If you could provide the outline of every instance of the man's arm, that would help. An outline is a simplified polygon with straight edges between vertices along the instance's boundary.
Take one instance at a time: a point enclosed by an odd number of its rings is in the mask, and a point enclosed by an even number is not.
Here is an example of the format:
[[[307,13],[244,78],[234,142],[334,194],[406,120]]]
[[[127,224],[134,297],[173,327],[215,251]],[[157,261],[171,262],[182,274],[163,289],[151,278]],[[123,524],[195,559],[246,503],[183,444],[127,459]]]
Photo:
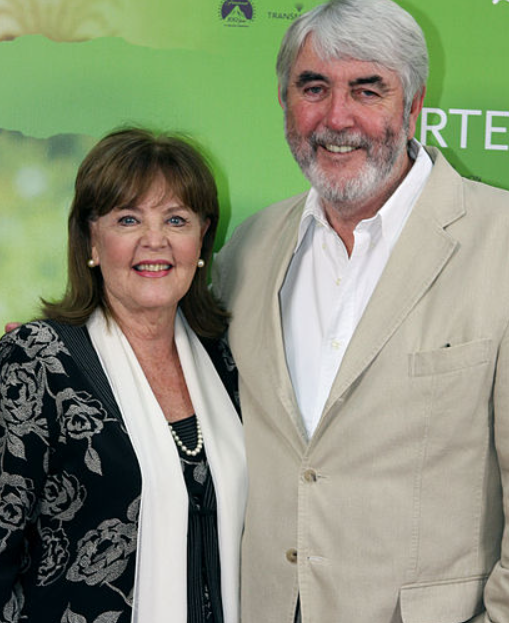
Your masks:
[[[505,521],[505,527],[502,539],[500,557],[494,567],[486,584],[484,597],[486,612],[473,619],[471,623],[509,623],[509,326],[499,348],[494,387],[494,426],[495,444],[501,477],[503,497],[503,506]]]

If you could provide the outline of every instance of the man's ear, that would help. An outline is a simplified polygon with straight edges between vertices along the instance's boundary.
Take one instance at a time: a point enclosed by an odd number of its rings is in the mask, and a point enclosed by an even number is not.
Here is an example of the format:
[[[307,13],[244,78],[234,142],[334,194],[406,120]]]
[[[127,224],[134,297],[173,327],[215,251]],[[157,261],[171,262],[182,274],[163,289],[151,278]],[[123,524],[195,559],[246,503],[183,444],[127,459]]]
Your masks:
[[[409,118],[408,137],[409,140],[414,137],[417,121],[423,107],[423,103],[426,92],[426,88],[425,86],[413,97],[412,103],[409,114]]]
[[[286,108],[285,104],[282,97],[281,90],[281,86],[282,85],[278,84],[278,99],[279,103],[283,110],[287,109]]]

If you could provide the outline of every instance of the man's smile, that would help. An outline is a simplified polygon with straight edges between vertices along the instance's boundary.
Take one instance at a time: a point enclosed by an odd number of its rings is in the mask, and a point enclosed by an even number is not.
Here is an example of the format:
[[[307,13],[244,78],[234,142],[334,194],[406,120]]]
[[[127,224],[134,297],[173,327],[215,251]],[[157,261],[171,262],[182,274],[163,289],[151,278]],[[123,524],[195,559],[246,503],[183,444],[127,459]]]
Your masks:
[[[360,147],[349,145],[342,145],[326,144],[321,146],[328,151],[334,153],[338,153],[342,154],[349,153],[358,149]]]

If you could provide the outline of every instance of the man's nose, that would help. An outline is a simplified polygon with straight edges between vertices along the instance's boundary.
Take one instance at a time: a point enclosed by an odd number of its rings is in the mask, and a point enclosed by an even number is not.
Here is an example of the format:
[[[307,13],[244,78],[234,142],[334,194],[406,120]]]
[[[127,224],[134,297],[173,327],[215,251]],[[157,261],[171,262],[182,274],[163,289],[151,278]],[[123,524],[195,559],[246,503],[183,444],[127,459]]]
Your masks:
[[[332,91],[332,92],[328,101],[328,106],[324,120],[325,124],[329,129],[339,131],[344,129],[351,128],[354,124],[352,100],[344,92]]]

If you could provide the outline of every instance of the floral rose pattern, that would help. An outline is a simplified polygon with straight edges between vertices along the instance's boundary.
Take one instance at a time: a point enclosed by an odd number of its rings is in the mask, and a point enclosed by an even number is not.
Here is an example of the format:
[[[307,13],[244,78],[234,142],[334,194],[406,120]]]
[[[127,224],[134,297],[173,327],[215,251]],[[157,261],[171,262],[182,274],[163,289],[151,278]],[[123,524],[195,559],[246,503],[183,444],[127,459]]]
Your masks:
[[[14,342],[23,349],[30,360],[36,358],[53,372],[64,372],[63,366],[57,356],[62,353],[70,354],[54,330],[48,325],[43,322],[34,322],[24,326],[25,332],[14,332],[5,337],[10,341]]]
[[[108,389],[107,380],[99,365],[85,330],[79,327],[72,329],[72,340],[67,342],[71,329],[49,322],[34,322],[21,327],[0,339],[0,566],[4,580],[0,585],[0,623],[21,623],[25,621],[51,621],[55,623],[128,623],[131,619],[141,482],[139,467],[117,405],[104,388]],[[24,583],[31,582],[30,599],[25,599]],[[80,348],[78,356],[74,350],[77,343]],[[97,368],[93,378],[90,368]]]
[[[2,611],[2,616],[1,623],[17,623],[20,619],[20,617],[24,603],[24,597],[21,588],[18,583],[14,588],[8,601],[5,605]]]
[[[99,401],[86,392],[76,392],[71,388],[67,388],[56,396],[56,408],[62,424],[62,442],[67,438],[78,440],[86,440],[88,445],[84,458],[86,466],[95,473],[102,474],[102,468],[99,455],[92,446],[92,440],[94,436],[100,434],[103,429],[105,422],[112,421],[107,415],[104,409]]]
[[[60,529],[54,531],[47,528],[40,530],[41,538],[44,552],[38,569],[37,580],[37,584],[44,586],[51,584],[54,580],[61,576],[65,570],[69,559],[69,542],[64,531]]]
[[[33,432],[45,441],[49,435],[42,414],[42,401],[47,388],[47,373],[65,373],[57,355],[68,352],[56,333],[48,326],[41,323],[34,323],[26,326],[24,331],[17,331],[4,337],[0,357],[1,372],[0,383],[0,399],[2,407],[2,416],[5,421],[2,442],[7,444],[7,448],[12,454],[25,459],[25,446],[23,438]],[[13,362],[9,364],[10,358],[15,346],[22,349],[26,357],[23,363]],[[4,360],[7,364],[3,365]]]
[[[85,617],[74,612],[68,607],[59,623],[89,623]],[[110,612],[105,612],[93,621],[93,623],[117,623],[121,612],[108,611]]]
[[[67,573],[67,578],[72,581],[85,581],[88,585],[92,585],[105,582],[112,582],[118,578],[126,568],[129,555],[135,551],[137,534],[135,524],[125,524],[116,519],[104,521],[96,530],[88,532],[78,544],[78,554],[77,558]]]
[[[42,415],[42,403],[44,392],[44,372],[42,368],[37,369],[36,364],[28,365],[12,364],[5,367],[3,371],[0,387],[0,398],[5,411],[5,415],[7,435],[5,440],[11,453],[25,459],[25,447],[22,438],[33,432],[43,439],[47,439],[48,434],[46,425]]]
[[[98,400],[93,399],[90,395],[84,392],[78,393],[69,388],[56,395],[56,403],[58,412],[62,417],[66,433],[71,437],[77,439],[90,439],[95,435],[100,433],[103,427],[103,420],[106,415],[104,410]]]
[[[9,531],[15,530],[24,525],[27,519],[30,519],[35,505],[35,496],[32,481],[19,475],[12,475],[4,472],[0,476],[0,526]]]
[[[232,355],[226,336],[217,341],[217,346],[219,353],[223,360],[224,364],[228,371],[232,372],[236,370],[236,365]]]
[[[46,481],[40,506],[40,511],[42,514],[49,515],[58,520],[67,521],[72,520],[81,507],[86,496],[86,489],[81,485],[76,477],[64,471],[60,474],[50,475]]]

